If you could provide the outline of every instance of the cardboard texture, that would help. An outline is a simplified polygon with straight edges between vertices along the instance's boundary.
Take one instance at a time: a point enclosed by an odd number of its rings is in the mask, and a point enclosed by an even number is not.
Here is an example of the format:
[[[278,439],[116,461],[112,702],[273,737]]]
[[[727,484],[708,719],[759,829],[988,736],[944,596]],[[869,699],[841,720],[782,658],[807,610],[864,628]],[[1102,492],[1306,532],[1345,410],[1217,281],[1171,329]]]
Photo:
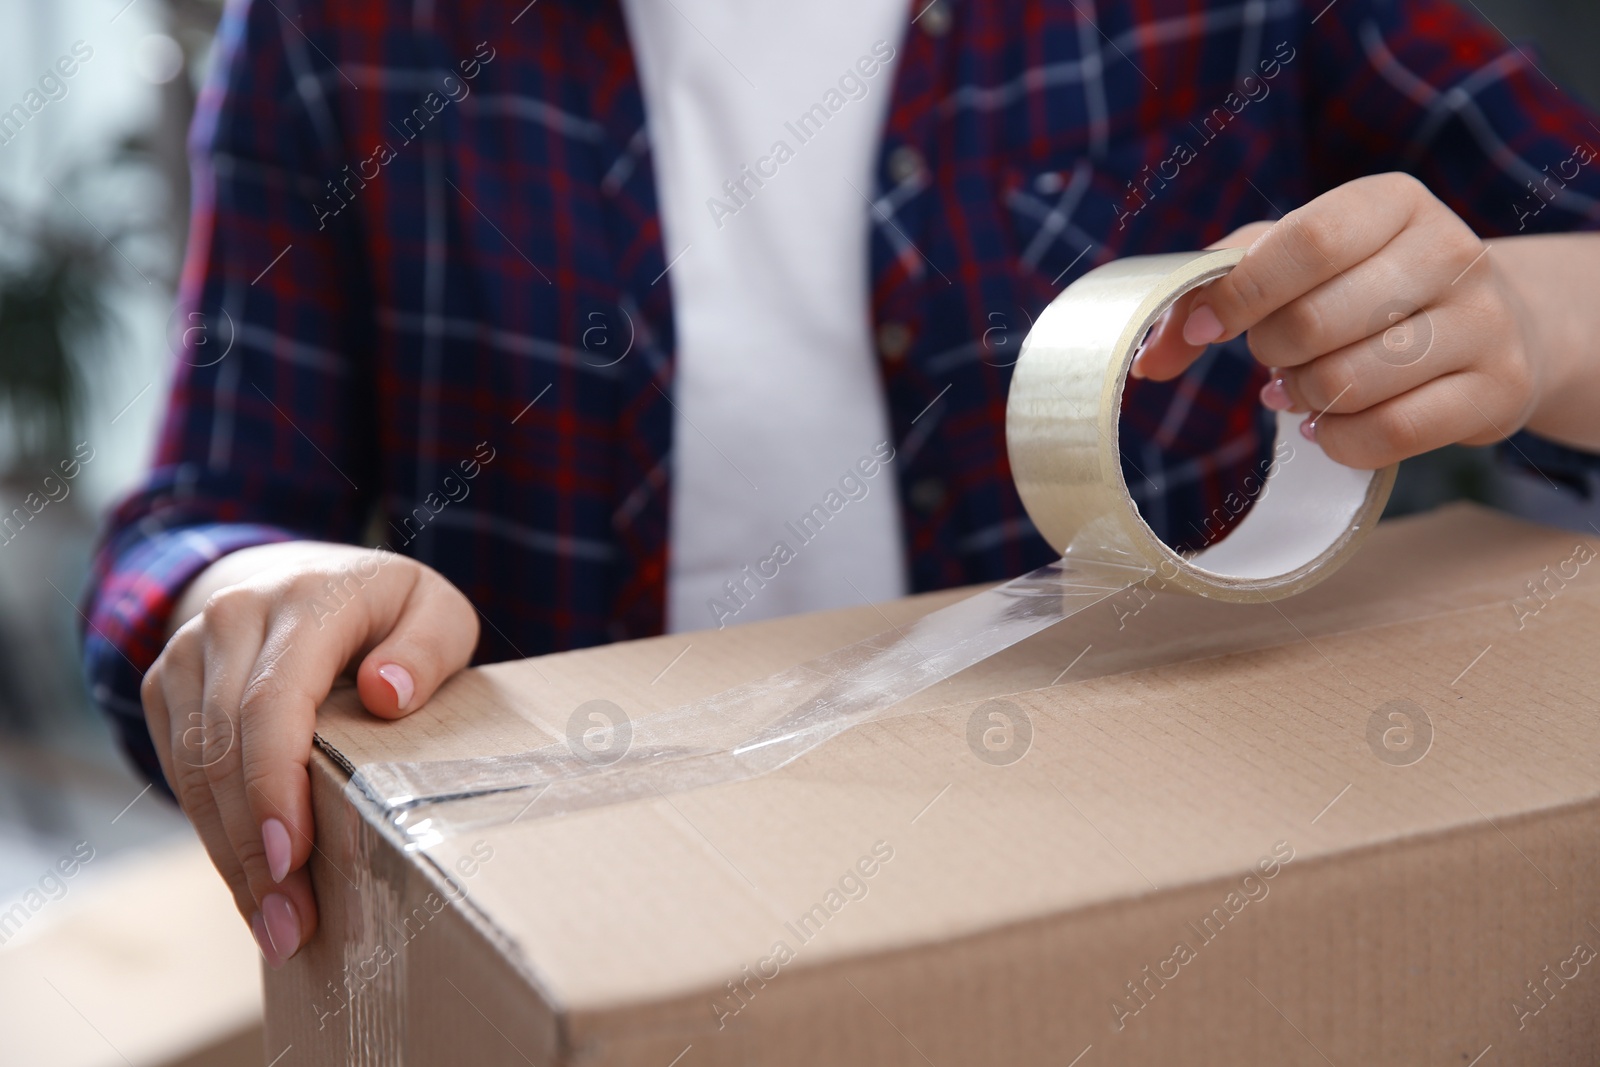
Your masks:
[[[467,671],[403,722],[376,721],[343,689],[321,710],[313,786],[319,841],[312,868],[322,910],[319,936],[267,984],[267,1043],[291,1064],[641,1064],[1214,1064],[1593,1064],[1600,1052],[1600,728],[1594,682],[1600,635],[1600,575],[1594,540],[1459,506],[1383,525],[1351,564],[1323,585],[1284,603],[1223,604],[1140,586],[1014,647],[766,777],[553,819],[511,823],[408,856],[366,823],[341,790],[353,764],[514,752],[562,738],[578,705],[606,698],[636,719],[765,675],[933,610],[963,592],[569,653]]]

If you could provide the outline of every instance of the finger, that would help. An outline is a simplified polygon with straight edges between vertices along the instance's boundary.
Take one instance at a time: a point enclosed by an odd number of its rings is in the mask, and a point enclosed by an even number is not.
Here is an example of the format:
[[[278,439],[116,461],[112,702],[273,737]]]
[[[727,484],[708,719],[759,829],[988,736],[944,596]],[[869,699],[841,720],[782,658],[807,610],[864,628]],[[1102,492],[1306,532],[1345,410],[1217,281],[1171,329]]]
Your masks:
[[[264,936],[254,896],[218,812],[206,770],[203,743],[196,743],[201,731],[188,709],[199,715],[204,663],[198,649],[201,631],[198,621],[179,630],[169,641],[151,672],[161,693],[148,695],[152,700],[160,699],[169,733],[157,747],[167,751],[165,766],[173,791],[218,872],[230,890],[240,914],[251,926],[270,965],[282,963]]]
[[[1501,426],[1510,426],[1517,412],[1505,409],[1504,392],[1489,377],[1469,372],[1457,372],[1433,379],[1421,386],[1355,414],[1327,414],[1315,420],[1310,436],[1337,462],[1358,469],[1376,469],[1452,443],[1484,444],[1502,439]]]
[[[282,961],[291,957],[316,929],[317,913],[310,882],[303,869],[291,873],[290,825],[283,819],[258,820],[246,792],[240,710],[247,681],[260,675],[270,594],[244,586],[212,596],[206,607],[206,670],[202,696],[207,730],[206,769],[217,813],[246,881],[260,919],[253,920],[253,930],[268,937],[270,953]],[[303,723],[308,758],[313,724]],[[297,725],[286,722],[283,728],[294,730]]]
[[[1183,339],[1181,327],[1199,291],[1195,290],[1180,296],[1153,326],[1143,346],[1136,355],[1129,372],[1132,377],[1163,381],[1178,377],[1204,352],[1207,346],[1189,344]]]
[[[275,946],[268,926],[266,914],[254,898],[241,865],[232,860],[231,846],[220,816],[209,795],[195,801],[186,812],[196,832],[233,897],[237,909],[249,927],[266,963],[274,970],[281,968],[286,958]]]
[[[180,807],[188,815],[191,807],[209,803],[210,786],[204,775],[204,754],[196,740],[200,735],[200,702],[203,673],[203,630],[196,621],[181,628],[169,640],[147,676],[150,691],[146,693],[146,709],[158,709],[159,718],[166,723],[166,735],[157,744],[158,755]]]
[[[1262,220],[1246,224],[1238,228],[1223,238],[1206,246],[1207,250],[1216,250],[1237,247],[1249,248],[1276,224],[1271,221]]]
[[[1459,330],[1451,339],[1437,336],[1434,315],[1425,309],[1394,324],[1381,333],[1322,356],[1302,366],[1274,369],[1275,379],[1283,384],[1283,393],[1276,393],[1270,383],[1262,392],[1262,402],[1272,410],[1355,413],[1416,388],[1431,379],[1466,368],[1473,361],[1474,352]]]
[[[475,609],[460,591],[432,571],[419,571],[417,580],[408,591],[400,611],[387,635],[365,656],[357,674],[358,691],[367,710],[383,718],[398,718],[420,707],[444,681],[469,663],[479,637],[479,620]]]
[[[161,679],[163,671],[161,657],[156,661],[141,680],[140,695],[146,723],[163,777],[172,793],[176,796],[176,785],[171,760],[170,718],[162,690]]]
[[[316,711],[347,664],[398,611],[404,592],[392,589],[394,575],[375,573],[334,609],[328,609],[328,598],[343,575],[315,569],[268,586],[237,586],[218,593],[206,610],[238,604],[241,616],[256,613],[262,634],[243,675],[237,700],[239,731],[238,772],[269,882],[274,886],[305,864],[311,854],[314,831],[308,772]]]
[[[1152,328],[1142,348],[1135,358],[1130,369],[1130,376],[1161,381],[1169,380],[1183,373],[1205,350],[1208,345],[1187,343],[1183,337],[1182,327],[1205,286],[1180,295]],[[1207,246],[1208,250],[1236,247],[1248,247],[1271,227],[1271,222],[1255,222],[1239,228],[1222,239]]]
[[[274,603],[259,656],[240,698],[240,757],[245,796],[271,862],[269,873],[284,869],[279,854],[287,842],[289,872],[299,871],[311,855],[314,831],[307,769],[317,709],[326,699],[335,679],[362,649],[372,648],[362,665],[365,688],[378,690],[368,698],[391,717],[417,706],[446,677],[465,664],[476,642],[476,613],[462,595],[432,571],[390,555],[365,557],[330,577],[324,572],[301,575],[271,592]],[[309,896],[292,898],[302,925],[301,944],[315,922],[315,905]],[[388,666],[387,677],[410,683],[410,701],[399,707],[396,685],[375,672]],[[327,608],[330,591],[338,593],[336,611]],[[388,704],[378,701],[387,691]]]
[[[1275,311],[1377,253],[1405,228],[1428,194],[1418,181],[1405,175],[1388,174],[1364,178],[1342,185],[1285,216],[1256,240],[1235,269],[1209,286],[1184,323],[1183,336],[1190,344],[1208,344],[1238,336]]]
[[[286,651],[297,643],[314,642],[303,614],[280,607],[268,623],[268,632],[240,699],[239,792],[238,797],[240,833],[253,834],[260,860],[245,863],[253,888],[257,891],[266,930],[276,951],[288,959],[315,934],[320,916],[306,865],[315,844],[308,769],[315,726],[315,709],[325,698],[338,669],[315,664],[311,670],[331,669],[331,674],[288,679],[282,683],[311,696],[271,699],[279,671],[294,671],[294,664],[285,664]]]
[[[226,786],[217,788],[230,836],[237,841],[251,889],[258,900],[266,933],[280,958],[291,958],[313,935],[320,919],[306,864],[312,852],[315,829],[307,770],[315,727],[315,712],[362,634],[354,612],[344,623],[344,632],[316,632],[299,598],[279,587],[260,591],[241,589],[238,595],[262,598],[258,611],[262,632],[241,665],[230,657],[230,683],[218,689],[220,704],[231,700],[237,709],[238,740]]]
[[[1441,233],[1439,227],[1412,226],[1406,229],[1376,254],[1267,315],[1248,330],[1250,352],[1264,365],[1282,368],[1298,366],[1369,338],[1382,338],[1408,317],[1433,304],[1482,247],[1463,225],[1457,233]]]

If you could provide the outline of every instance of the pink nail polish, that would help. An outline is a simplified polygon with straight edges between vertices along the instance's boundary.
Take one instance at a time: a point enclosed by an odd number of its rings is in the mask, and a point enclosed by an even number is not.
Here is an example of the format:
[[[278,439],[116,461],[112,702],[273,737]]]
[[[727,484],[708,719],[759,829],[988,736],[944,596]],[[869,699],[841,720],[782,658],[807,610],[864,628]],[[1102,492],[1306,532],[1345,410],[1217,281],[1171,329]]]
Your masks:
[[[1260,398],[1262,405],[1274,412],[1281,412],[1289,410],[1293,406],[1293,401],[1287,391],[1284,379],[1276,378],[1267,383],[1260,391]]]
[[[1309,441],[1316,442],[1316,419],[1307,419],[1300,424],[1300,432],[1303,437]]]
[[[257,943],[268,966],[275,971],[283,966],[283,959],[274,948],[270,939],[262,912],[258,910],[253,915],[250,923],[253,936]]]
[[[414,694],[414,682],[408,671],[397,664],[385,664],[377,669],[377,674],[387,682],[395,692],[398,710],[403,711],[407,710]]]
[[[1190,345],[1201,346],[1213,343],[1223,335],[1223,327],[1215,313],[1208,305],[1201,305],[1193,310],[1186,321],[1183,330],[1183,339]]]
[[[300,926],[293,904],[286,896],[274,892],[263,899],[260,913],[269,943],[281,961],[289,959],[298,949],[300,944]]]
[[[269,874],[275,883],[281,883],[288,873],[292,859],[292,850],[289,835],[283,822],[276,818],[267,818],[262,825],[262,838]]]

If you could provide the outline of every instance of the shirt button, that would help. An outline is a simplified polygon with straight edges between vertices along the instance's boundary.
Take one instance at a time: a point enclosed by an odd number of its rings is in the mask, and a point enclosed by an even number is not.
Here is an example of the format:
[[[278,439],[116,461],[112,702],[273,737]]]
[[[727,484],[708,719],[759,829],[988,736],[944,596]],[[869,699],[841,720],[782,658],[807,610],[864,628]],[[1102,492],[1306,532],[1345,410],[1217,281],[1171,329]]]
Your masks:
[[[912,483],[908,492],[910,505],[918,512],[924,515],[931,515],[943,506],[946,496],[945,482],[937,478],[923,478]]]
[[[952,17],[949,0],[931,0],[916,21],[925,33],[932,37],[938,38],[946,35],[951,27]]]
[[[911,332],[904,323],[890,321],[880,325],[877,332],[879,350],[884,358],[892,362],[898,362],[904,358],[911,344]]]
[[[909,145],[901,145],[892,151],[888,160],[888,168],[891,179],[898,185],[918,179],[925,171],[925,161],[920,151]]]

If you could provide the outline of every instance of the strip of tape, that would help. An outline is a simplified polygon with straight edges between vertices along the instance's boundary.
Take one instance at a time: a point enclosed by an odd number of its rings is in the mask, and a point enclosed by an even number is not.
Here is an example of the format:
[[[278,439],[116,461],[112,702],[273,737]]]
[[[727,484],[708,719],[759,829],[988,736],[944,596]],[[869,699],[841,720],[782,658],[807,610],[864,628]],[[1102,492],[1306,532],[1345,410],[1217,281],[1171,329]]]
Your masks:
[[[1246,515],[1227,538],[1186,559],[1163,544],[1143,521],[1123,479],[1118,443],[1119,411],[1128,368],[1150,326],[1179,296],[1228,272],[1243,255],[1234,250],[1129,258],[1097,268],[1058,295],[1030,333],[1015,369],[1007,413],[1008,448],[1016,483],[1028,512],[1043,535],[1063,554],[1060,561],[882,634],[778,674],[636,723],[630,745],[615,759],[560,742],[522,753],[461,760],[366,764],[347,786],[366,810],[376,809],[400,847],[417,850],[471,829],[560,814],[753,777],[778,769],[855,725],[884,716],[897,703],[1153,575],[1190,593],[1230,600],[1274,599],[1299,592],[1334,572],[1377,521],[1393,483],[1395,469],[1366,473],[1338,466],[1313,445],[1299,444],[1294,462],[1275,466]],[[1279,416],[1278,438],[1299,440],[1294,417]]]

